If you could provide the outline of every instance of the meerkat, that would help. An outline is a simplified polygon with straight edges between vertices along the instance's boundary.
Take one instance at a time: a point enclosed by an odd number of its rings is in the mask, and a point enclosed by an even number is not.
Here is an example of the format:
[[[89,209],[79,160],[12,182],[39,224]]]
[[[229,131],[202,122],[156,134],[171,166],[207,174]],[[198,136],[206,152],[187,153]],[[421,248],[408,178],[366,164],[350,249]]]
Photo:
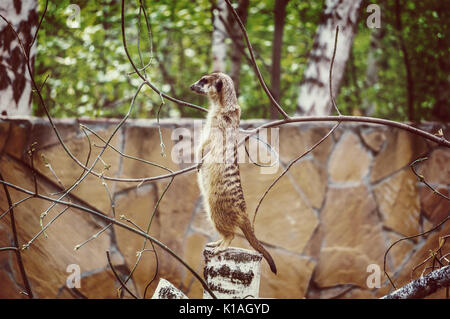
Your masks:
[[[199,94],[208,96],[210,103],[206,124],[202,133],[202,139],[197,150],[197,160],[200,164],[198,170],[198,183],[204,202],[205,208],[215,228],[222,238],[215,243],[214,253],[224,250],[229,246],[234,237],[236,228],[240,228],[248,241],[253,248],[262,254],[267,261],[273,273],[277,273],[276,266],[270,254],[261,244],[256,237],[252,226],[247,215],[245,202],[240,178],[240,172],[237,159],[237,142],[241,110],[238,104],[233,82],[229,76],[223,73],[214,73],[204,76],[189,88]]]

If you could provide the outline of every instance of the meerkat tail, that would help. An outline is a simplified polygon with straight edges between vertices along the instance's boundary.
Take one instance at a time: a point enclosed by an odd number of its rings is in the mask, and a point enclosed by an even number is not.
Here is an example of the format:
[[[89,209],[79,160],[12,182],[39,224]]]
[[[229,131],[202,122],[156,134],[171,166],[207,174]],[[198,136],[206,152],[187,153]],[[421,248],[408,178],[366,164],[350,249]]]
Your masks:
[[[252,227],[248,218],[245,218],[240,227],[249,243],[254,249],[261,253],[268,263],[272,272],[277,275],[277,269],[273,259],[269,253],[261,244],[258,240],[255,235]]]

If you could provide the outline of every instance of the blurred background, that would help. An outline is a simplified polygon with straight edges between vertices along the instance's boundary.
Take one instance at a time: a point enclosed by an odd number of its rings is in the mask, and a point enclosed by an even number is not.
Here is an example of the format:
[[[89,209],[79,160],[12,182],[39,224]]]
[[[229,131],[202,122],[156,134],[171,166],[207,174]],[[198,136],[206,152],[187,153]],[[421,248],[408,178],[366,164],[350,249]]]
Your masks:
[[[350,9],[331,8],[331,1],[269,0],[254,1],[241,0],[233,2],[246,27],[261,72],[275,97],[289,114],[303,114],[299,100],[300,88],[308,84],[304,73],[308,65],[314,62],[312,52],[317,34],[330,15],[337,16],[349,13],[356,18],[349,44],[343,31],[337,47],[350,48],[341,70],[338,65],[334,71],[339,79],[335,86],[338,90],[337,103],[344,114],[376,116],[403,121],[449,120],[449,36],[450,12],[448,2],[439,0],[419,1],[382,0],[376,1],[340,1],[360,4]],[[126,1],[125,16],[128,48],[136,65],[144,66],[148,77],[155,86],[169,95],[204,106],[207,101],[189,91],[189,85],[205,74],[219,68],[230,74],[238,85],[243,118],[278,118],[256,77],[240,30],[223,0],[171,1],[144,1],[149,27],[147,28],[144,14],[139,12],[139,1]],[[43,83],[43,95],[52,115],[56,117],[121,117],[127,110],[139,82],[124,52],[120,24],[121,1],[115,0],[90,1],[49,1],[46,17],[39,32],[35,65],[35,76],[38,83]],[[159,95],[146,88],[139,97],[132,117],[155,118],[161,101]],[[161,117],[204,117],[199,111],[168,102],[161,110]],[[381,28],[369,28],[368,21],[372,13],[366,10],[371,3],[377,4],[380,10]],[[35,99],[32,112],[39,117],[45,114]],[[70,4],[79,5],[79,17],[74,18],[75,12]],[[45,0],[38,0],[40,16],[45,6]],[[332,50],[334,34],[329,45]],[[215,61],[220,64],[214,68]]]
[[[194,173],[177,175],[175,180],[161,179],[143,183],[138,180],[184,169],[192,163],[179,161],[176,145],[180,128],[195,137],[195,122],[187,118],[204,118],[204,112],[170,102],[145,86],[137,97],[131,117],[148,120],[131,120],[119,127],[113,118],[124,117],[141,82],[123,49],[120,0],[68,1],[21,0],[0,0],[0,14],[8,20],[21,39],[20,45],[7,23],[0,19],[0,162],[1,180],[53,197],[77,182],[79,186],[70,193],[70,200],[113,217],[123,216],[161,241],[201,274],[204,268],[202,252],[205,244],[218,239],[204,209]],[[393,242],[442,226],[424,236],[402,241],[387,255],[387,269],[399,288],[437,265],[431,256],[448,256],[450,223],[441,224],[449,215],[450,155],[448,148],[397,128],[359,123],[343,123],[323,143],[291,167],[264,200],[255,223],[256,234],[276,260],[279,274],[274,276],[263,262],[260,295],[264,298],[379,298],[393,289],[382,271],[385,253]],[[261,1],[235,0],[233,5],[245,25],[257,63],[272,94],[290,115],[331,115],[329,77],[337,24],[340,28],[331,81],[340,111],[347,115],[364,115],[417,123],[416,128],[448,137],[450,132],[449,77],[449,1],[362,0],[318,1],[282,0]],[[49,238],[40,237],[42,215],[50,204],[9,187],[14,207],[19,241],[14,241],[6,188],[0,187],[0,248],[33,244],[21,253],[35,298],[116,298],[119,285],[104,252],[111,251],[112,264],[122,279],[129,278],[128,287],[140,297],[150,297],[160,277],[168,280],[191,298],[202,298],[203,288],[185,268],[160,248],[149,250],[138,236],[75,209],[52,210],[44,223],[59,219],[47,229]],[[206,107],[207,99],[191,92],[188,87],[203,75],[215,71],[227,72],[233,79],[242,105],[243,128],[257,127],[269,119],[279,117],[259,83],[239,26],[223,0],[173,1],[128,0],[123,9],[128,52],[136,67],[154,86],[170,96]],[[264,175],[249,159],[240,165],[242,183],[249,213],[252,217],[262,195],[294,158],[307,151],[330,131],[331,123],[298,123],[279,127],[279,171]],[[0,298],[26,298],[15,251],[0,253]],[[67,286],[68,265],[80,265],[82,282],[78,291]],[[94,169],[102,179],[91,175],[81,178],[84,168],[76,167],[66,149],[88,166],[102,152]],[[411,170],[410,163],[426,156],[418,171],[443,197],[427,187]],[[368,266],[379,265],[380,287],[368,285]],[[42,88],[43,105],[35,92],[22,48],[27,53],[37,86]],[[250,248],[242,236],[237,235],[232,246]],[[442,289],[430,298],[445,298],[449,292]],[[101,146],[107,138],[118,154]],[[47,119],[43,104],[47,106],[54,123]],[[183,158],[193,158],[193,149],[183,154]],[[61,142],[55,135],[55,126],[61,135]],[[36,42],[33,35],[40,24]]]

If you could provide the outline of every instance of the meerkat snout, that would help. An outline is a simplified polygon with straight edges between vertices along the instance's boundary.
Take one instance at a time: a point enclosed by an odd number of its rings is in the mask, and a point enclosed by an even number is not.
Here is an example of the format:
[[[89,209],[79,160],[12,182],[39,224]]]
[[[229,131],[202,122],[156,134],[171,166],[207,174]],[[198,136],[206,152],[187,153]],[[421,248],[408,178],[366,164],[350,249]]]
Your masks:
[[[198,94],[204,95],[206,94],[203,90],[203,89],[198,83],[198,82],[195,83],[190,86],[190,88],[191,90]]]
[[[208,81],[209,80],[204,77],[198,81],[191,85],[190,88],[191,90],[198,94],[205,95],[207,95],[208,91],[207,92]]]

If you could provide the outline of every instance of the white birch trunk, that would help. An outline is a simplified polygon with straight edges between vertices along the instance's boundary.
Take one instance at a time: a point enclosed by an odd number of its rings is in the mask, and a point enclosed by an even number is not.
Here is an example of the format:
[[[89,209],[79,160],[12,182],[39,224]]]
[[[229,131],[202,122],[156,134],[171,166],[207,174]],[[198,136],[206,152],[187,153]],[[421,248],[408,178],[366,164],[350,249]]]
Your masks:
[[[352,48],[353,40],[356,30],[360,7],[362,0],[327,0],[325,11],[315,37],[313,47],[310,53],[307,67],[304,73],[302,84],[300,86],[299,95],[297,105],[297,113],[304,115],[314,115],[318,116],[329,115],[332,110],[332,106],[329,91],[329,75],[331,60],[333,53],[336,26],[339,25],[339,36],[333,70],[333,95],[336,97],[345,70],[345,66]]]
[[[30,78],[25,59],[20,48],[18,41],[10,27],[1,18],[0,26],[0,116],[31,115],[32,95],[32,88]],[[26,50],[29,48],[38,24],[37,0],[17,1],[19,0],[0,0],[0,13],[12,24],[19,35]],[[33,68],[36,50],[36,43],[35,42],[30,53],[30,60]]]

